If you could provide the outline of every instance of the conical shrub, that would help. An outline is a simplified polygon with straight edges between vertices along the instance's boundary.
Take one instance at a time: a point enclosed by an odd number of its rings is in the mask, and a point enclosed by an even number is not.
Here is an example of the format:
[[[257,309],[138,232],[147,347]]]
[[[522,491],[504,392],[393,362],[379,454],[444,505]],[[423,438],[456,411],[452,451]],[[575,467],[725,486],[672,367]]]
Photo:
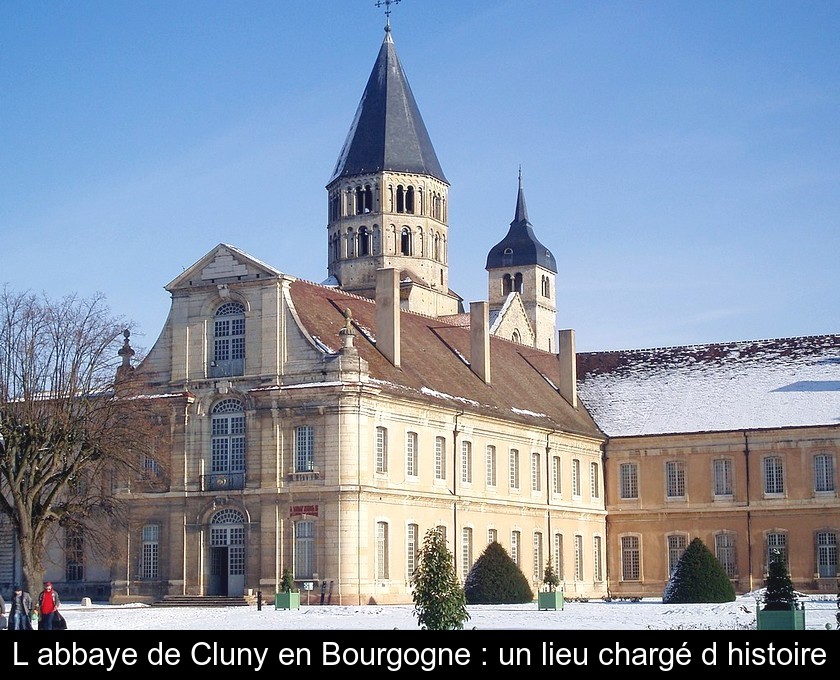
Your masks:
[[[487,546],[481,556],[476,560],[465,581],[464,588],[467,604],[510,604],[531,602],[534,598],[533,592],[525,576],[500,543],[494,541]]]
[[[717,603],[734,601],[736,597],[733,585],[719,561],[699,538],[694,538],[686,549],[667,585],[663,597],[663,603]]]

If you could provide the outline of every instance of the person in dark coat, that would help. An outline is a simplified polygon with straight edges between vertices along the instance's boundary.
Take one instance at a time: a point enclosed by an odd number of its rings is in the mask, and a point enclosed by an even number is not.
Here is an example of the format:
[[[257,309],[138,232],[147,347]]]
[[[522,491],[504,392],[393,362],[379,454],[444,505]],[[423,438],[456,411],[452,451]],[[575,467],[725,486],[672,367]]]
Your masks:
[[[15,584],[9,610],[9,630],[32,630],[31,616],[32,612],[32,599],[29,593],[22,590],[21,586]]]
[[[58,610],[60,606],[60,599],[58,593],[54,590],[52,582],[46,582],[43,590],[39,595],[38,599],[39,619],[39,630],[54,630],[53,624]]]
[[[0,596],[0,630],[3,630],[7,628],[7,620],[5,616],[5,602],[1,594]]]

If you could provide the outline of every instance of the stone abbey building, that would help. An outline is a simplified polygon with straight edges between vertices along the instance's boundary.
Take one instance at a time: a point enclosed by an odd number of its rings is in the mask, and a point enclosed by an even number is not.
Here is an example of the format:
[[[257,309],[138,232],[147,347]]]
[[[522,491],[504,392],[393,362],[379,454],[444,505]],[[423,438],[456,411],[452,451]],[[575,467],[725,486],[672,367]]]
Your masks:
[[[128,508],[124,556],[115,564],[67,570],[67,546],[55,545],[47,575],[66,598],[96,594],[111,601],[156,600],[168,595],[228,595],[275,592],[287,566],[301,588],[323,589],[332,604],[410,603],[410,581],[423,535],[434,527],[444,533],[462,579],[489,541],[501,542],[537,591],[550,559],[568,598],[659,597],[684,548],[697,536],[716,554],[740,593],[761,587],[772,550],[785,552],[796,587],[805,592],[836,592],[839,515],[836,475],[840,438],[840,335],[620,352],[576,353],[573,330],[556,331],[556,260],[529,222],[521,177],[509,229],[487,253],[487,300],[466,304],[448,285],[448,185],[387,29],[386,34],[327,188],[328,279],[320,284],[302,280],[222,242],[170,282],[171,310],[157,342],[137,368],[166,413],[170,436],[160,464],[150,462],[147,479],[127,481],[116,489]],[[16,577],[13,549],[0,554],[0,585]]]

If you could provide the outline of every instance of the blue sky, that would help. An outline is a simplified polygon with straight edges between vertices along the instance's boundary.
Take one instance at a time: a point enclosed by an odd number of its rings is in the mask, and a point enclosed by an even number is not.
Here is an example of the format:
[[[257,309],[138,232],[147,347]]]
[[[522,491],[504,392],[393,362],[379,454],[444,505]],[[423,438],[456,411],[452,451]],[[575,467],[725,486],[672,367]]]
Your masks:
[[[530,218],[537,236],[557,257],[558,328],[575,328],[578,351],[624,349],[840,332],[837,274],[840,243],[840,2],[688,1],[563,2],[548,0],[401,0],[390,17],[395,45],[450,184],[450,286],[468,302],[487,298],[486,256],[513,219],[520,164]],[[170,306],[164,286],[220,242],[227,242],[292,275],[321,282],[326,274],[326,185],[383,38],[384,14],[373,0],[271,1],[1,0],[0,16],[0,281],[15,290],[44,291],[51,295],[104,293],[112,310],[137,324],[132,344],[148,349],[159,335]]]

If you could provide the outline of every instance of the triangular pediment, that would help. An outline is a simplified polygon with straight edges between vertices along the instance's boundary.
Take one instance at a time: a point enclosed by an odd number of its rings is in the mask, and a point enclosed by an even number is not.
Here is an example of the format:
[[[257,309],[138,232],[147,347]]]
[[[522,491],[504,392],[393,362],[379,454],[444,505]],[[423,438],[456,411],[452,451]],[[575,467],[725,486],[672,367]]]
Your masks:
[[[276,278],[284,276],[282,272],[235,247],[228,244],[221,243],[183,272],[164,288],[169,291],[197,286],[242,281]]]

